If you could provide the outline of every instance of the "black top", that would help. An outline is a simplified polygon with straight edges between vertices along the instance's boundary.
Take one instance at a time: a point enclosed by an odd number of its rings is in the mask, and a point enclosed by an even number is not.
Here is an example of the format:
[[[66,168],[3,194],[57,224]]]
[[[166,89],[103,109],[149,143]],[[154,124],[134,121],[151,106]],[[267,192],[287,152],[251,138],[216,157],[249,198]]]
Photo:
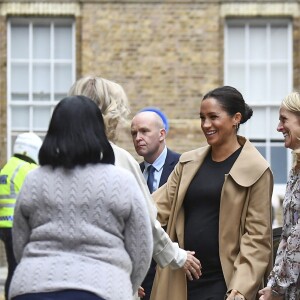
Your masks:
[[[228,174],[241,151],[241,147],[225,160],[221,162],[214,162],[211,157],[211,152],[209,152],[203,163],[197,172],[190,184],[184,199],[185,222],[184,241],[184,246],[186,250],[195,251],[195,255],[200,261],[202,265],[202,275],[199,280],[190,281],[188,286],[201,284],[200,281],[213,280],[224,279],[219,256],[219,245],[218,241],[219,227],[219,214],[221,193],[225,178],[225,174]]]

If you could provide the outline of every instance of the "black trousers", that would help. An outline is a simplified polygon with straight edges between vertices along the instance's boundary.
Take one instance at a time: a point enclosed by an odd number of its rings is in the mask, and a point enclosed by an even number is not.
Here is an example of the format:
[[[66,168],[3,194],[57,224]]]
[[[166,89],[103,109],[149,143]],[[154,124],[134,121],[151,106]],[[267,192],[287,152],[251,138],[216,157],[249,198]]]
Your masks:
[[[156,262],[152,259],[150,267],[144,280],[141,286],[143,287],[146,295],[141,299],[145,300],[149,300],[150,298],[152,288],[154,279],[155,278],[156,268]]]
[[[6,257],[8,268],[8,272],[5,284],[5,299],[8,300],[8,296],[9,288],[14,271],[17,265],[14,255],[13,251],[12,238],[12,229],[10,228],[0,228],[0,238],[3,242],[5,247]]]

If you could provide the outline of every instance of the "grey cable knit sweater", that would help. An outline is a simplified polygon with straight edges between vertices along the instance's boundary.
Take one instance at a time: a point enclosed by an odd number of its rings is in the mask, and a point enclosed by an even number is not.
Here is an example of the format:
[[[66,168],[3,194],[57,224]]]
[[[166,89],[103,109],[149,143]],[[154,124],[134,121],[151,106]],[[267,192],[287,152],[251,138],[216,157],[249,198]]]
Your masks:
[[[25,181],[18,197],[15,210],[13,230],[13,242],[15,255],[19,264],[14,274],[10,289],[10,298],[21,294],[54,291],[66,289],[78,289],[92,292],[107,300],[131,299],[133,294],[144,279],[150,263],[153,248],[151,227],[146,202],[137,183],[132,174],[121,168],[112,165],[98,164],[67,170],[60,168],[54,170],[49,167],[41,167],[29,173]]]

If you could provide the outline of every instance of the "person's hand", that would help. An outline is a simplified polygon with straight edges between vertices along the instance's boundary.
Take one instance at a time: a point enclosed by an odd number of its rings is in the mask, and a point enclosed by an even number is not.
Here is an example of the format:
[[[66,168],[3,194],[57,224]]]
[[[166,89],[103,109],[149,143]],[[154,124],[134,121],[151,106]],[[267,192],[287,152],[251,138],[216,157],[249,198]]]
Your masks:
[[[226,300],[245,300],[245,297],[240,293],[236,290],[233,289],[227,297]]]
[[[186,275],[189,280],[193,280],[193,278],[198,279],[202,275],[201,270],[201,264],[199,260],[195,257],[194,256],[195,252],[193,251],[186,251],[187,253],[187,258],[185,263],[183,267],[182,267]]]
[[[284,298],[284,296],[280,296],[280,295],[277,296],[273,295],[270,287],[266,287],[264,288],[260,290],[259,289],[259,293],[260,297],[259,300],[283,300]]]
[[[143,298],[145,295],[144,288],[141,287],[141,285],[138,289],[138,296],[139,298]]]

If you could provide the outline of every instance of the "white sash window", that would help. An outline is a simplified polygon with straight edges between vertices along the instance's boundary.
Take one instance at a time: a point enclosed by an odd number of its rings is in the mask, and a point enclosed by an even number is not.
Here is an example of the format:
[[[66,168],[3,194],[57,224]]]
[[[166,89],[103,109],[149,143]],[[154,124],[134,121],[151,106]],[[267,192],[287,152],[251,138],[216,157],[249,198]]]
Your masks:
[[[7,78],[8,114],[8,133],[7,146],[8,157],[10,157],[13,144],[16,137],[20,132],[29,131],[33,131],[43,137],[48,127],[49,122],[53,109],[60,99],[66,96],[69,89],[75,78],[75,24],[72,18],[53,19],[23,18],[12,18],[8,20]]]
[[[275,183],[285,185],[291,162],[289,151],[284,148],[282,134],[277,132],[279,106],[283,98],[292,91],[293,74],[292,63],[292,22],[288,19],[228,19],[225,28],[224,84],[236,87],[243,95],[246,101],[252,108],[254,112],[253,117],[245,124],[240,127],[240,134],[245,136],[250,139],[264,156],[270,162],[274,175]]]

